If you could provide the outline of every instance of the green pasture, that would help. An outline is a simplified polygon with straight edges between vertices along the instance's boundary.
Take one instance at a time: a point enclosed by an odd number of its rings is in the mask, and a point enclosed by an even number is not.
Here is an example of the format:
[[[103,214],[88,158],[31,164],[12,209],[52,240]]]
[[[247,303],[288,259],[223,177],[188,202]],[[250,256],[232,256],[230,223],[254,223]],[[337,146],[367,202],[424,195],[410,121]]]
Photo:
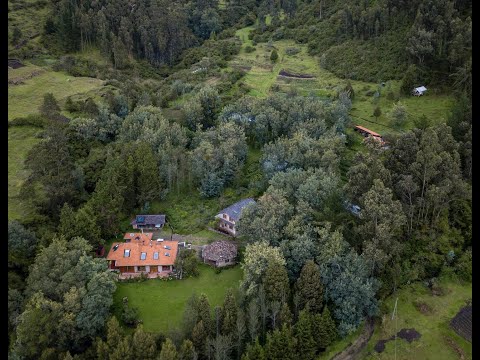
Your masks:
[[[472,284],[462,282],[455,278],[449,279],[445,278],[438,282],[443,291],[444,295],[435,295],[423,284],[417,283],[404,287],[385,301],[385,309],[380,321],[376,323],[375,331],[363,353],[362,359],[395,359],[395,341],[388,341],[385,345],[385,350],[381,353],[377,353],[373,348],[379,340],[388,338],[404,328],[413,328],[421,334],[420,338],[409,343],[405,340],[397,338],[396,343],[396,359],[426,359],[445,360],[461,358],[459,352],[463,354],[463,359],[472,359],[472,344],[456,334],[449,326],[449,322],[457,313],[472,297]],[[395,302],[398,296],[397,317],[392,320],[392,314]],[[429,310],[426,314],[418,309],[419,304],[425,304]]]

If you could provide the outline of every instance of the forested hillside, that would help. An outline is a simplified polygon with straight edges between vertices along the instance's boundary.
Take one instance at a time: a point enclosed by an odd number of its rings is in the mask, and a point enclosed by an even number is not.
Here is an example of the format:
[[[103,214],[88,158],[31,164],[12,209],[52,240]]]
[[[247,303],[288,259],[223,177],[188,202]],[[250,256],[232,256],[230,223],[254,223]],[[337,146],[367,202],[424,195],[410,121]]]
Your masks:
[[[9,0],[9,109],[8,318],[9,359],[302,359],[323,358],[346,345],[368,320],[384,327],[392,300],[399,290],[420,287],[434,293],[436,281],[457,283],[463,295],[442,298],[445,313],[454,313],[472,287],[472,153],[471,2],[450,0],[176,0]],[[175,262],[192,284],[204,275],[201,286],[216,285],[168,309],[151,294],[162,293],[162,280],[126,281],[117,290],[118,279],[100,253],[132,230],[131,220],[137,214],[167,214],[166,236],[186,236],[198,247],[224,236],[212,231],[218,211],[244,198],[254,198],[256,203],[245,208],[237,225],[241,235],[232,240],[240,247],[236,273],[198,269],[192,249]],[[434,338],[445,346],[445,357],[456,353],[444,338],[453,334],[444,318],[418,345],[426,353]],[[157,318],[170,311],[168,319],[183,319],[159,331],[147,332],[141,324],[151,306]],[[356,124],[382,133],[382,143],[354,132]],[[168,290],[186,297],[185,280],[173,279]],[[424,84],[428,89],[424,96],[412,97],[413,88]],[[456,345],[471,355],[471,343],[451,340]],[[141,315],[132,303],[143,303]],[[409,358],[409,346],[399,355]]]

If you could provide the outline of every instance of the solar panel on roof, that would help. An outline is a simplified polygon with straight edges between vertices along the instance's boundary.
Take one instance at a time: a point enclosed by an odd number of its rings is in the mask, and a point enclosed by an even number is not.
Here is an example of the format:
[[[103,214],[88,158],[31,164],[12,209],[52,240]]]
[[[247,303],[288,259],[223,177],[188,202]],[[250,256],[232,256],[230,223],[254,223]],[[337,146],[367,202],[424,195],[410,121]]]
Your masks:
[[[139,223],[144,223],[145,221],[145,216],[137,216],[136,218],[136,222]]]
[[[141,253],[141,258],[139,259],[144,260],[146,259],[146,253],[144,252]]]
[[[154,259],[158,259],[159,257],[159,253],[157,252],[155,252],[153,257]]]

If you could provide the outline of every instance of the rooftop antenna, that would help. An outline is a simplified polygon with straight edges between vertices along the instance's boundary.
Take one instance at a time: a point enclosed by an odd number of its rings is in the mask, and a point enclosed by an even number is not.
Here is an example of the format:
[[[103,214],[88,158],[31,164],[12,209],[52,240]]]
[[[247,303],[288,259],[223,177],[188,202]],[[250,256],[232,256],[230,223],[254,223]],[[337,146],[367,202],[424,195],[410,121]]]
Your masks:
[[[392,320],[393,320],[395,316],[395,360],[396,360],[396,347],[397,329],[397,322],[398,318],[397,309],[398,298],[397,296],[395,303],[394,309],[392,315]]]

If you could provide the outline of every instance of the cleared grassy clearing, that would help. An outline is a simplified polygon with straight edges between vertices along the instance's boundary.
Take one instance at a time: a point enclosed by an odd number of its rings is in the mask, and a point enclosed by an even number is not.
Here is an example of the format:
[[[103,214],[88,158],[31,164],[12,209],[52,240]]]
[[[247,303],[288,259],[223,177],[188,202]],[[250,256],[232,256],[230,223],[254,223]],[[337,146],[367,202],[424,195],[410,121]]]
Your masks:
[[[395,359],[395,341],[390,341],[385,344],[385,350],[381,353],[375,352],[374,347],[379,340],[386,339],[395,334],[395,324],[397,320],[397,331],[406,328],[413,328],[421,334],[420,338],[410,343],[402,339],[397,339],[396,356],[397,360],[406,359],[455,359],[460,357],[452,346],[448,344],[446,338],[450,339],[463,353],[466,359],[472,359],[472,344],[457,335],[449,326],[450,321],[472,296],[472,283],[463,283],[454,278],[450,279],[442,279],[439,284],[445,291],[445,295],[439,296],[433,296],[430,290],[423,285],[418,283],[405,287],[386,300],[386,311],[381,324],[377,324],[375,332],[362,354],[361,359]],[[417,309],[414,302],[426,304],[431,309],[430,313],[425,314]],[[391,319],[392,313],[397,295],[398,299],[397,313],[398,317],[396,321]]]
[[[9,52],[15,48],[10,41],[13,33],[13,29],[17,27],[22,31],[22,40],[27,39],[41,32],[49,11],[47,1],[31,0],[15,0],[17,1],[8,0],[8,40],[9,38],[8,48]],[[33,38],[26,43],[37,42],[38,37]]]
[[[242,50],[230,63],[232,67],[251,67],[242,81],[250,88],[249,95],[264,98],[275,92],[294,93],[305,96],[315,96],[325,98],[333,96],[347,84],[347,80],[339,78],[331,72],[319,66],[319,58],[308,55],[306,46],[290,40],[275,41],[270,44],[266,43],[256,44],[254,52],[246,53],[245,47],[252,46],[252,42],[248,38],[248,33],[254,28],[250,26],[237,31],[236,35],[243,41]],[[434,124],[445,122],[454,99],[449,94],[439,94],[432,88],[422,97],[406,96],[399,96],[400,81],[387,81],[384,88],[380,84],[351,80],[355,93],[351,115],[354,124],[362,125],[381,134],[395,134],[415,127],[414,120],[424,115]],[[389,118],[389,112],[398,100],[406,107],[409,116],[404,125],[398,128],[393,127]],[[291,73],[315,75],[315,79],[299,79],[277,76],[282,69]],[[280,56],[275,64],[270,61],[271,50],[275,48]],[[373,115],[373,110],[378,104],[383,114],[376,119]],[[373,92],[380,91],[380,97],[374,102]],[[288,55],[287,51],[295,48],[299,52],[293,55]],[[388,100],[387,95],[391,91],[394,97]]]
[[[34,127],[21,126],[23,127],[10,127],[8,130],[8,219],[10,220],[23,218],[29,214],[32,210],[30,206],[23,200],[19,200],[19,193],[22,185],[27,178],[28,174],[24,167],[24,161],[28,153],[33,146],[41,140],[34,136],[41,130]]]
[[[23,117],[27,115],[37,113],[39,107],[43,101],[43,95],[50,92],[55,96],[61,107],[68,96],[76,95],[80,94],[85,95],[94,95],[102,86],[104,81],[92,78],[70,76],[62,72],[54,72],[38,66],[28,64],[27,66],[17,69],[9,70],[9,80],[13,78],[24,78],[29,77],[29,74],[39,74],[28,79],[23,80],[23,84],[9,86],[8,93],[8,119],[12,120],[17,117]]]
[[[129,305],[139,308],[140,320],[143,320],[145,330],[151,332],[166,332],[170,329],[180,326],[186,302],[191,295],[205,293],[212,308],[223,303],[224,298],[227,288],[236,288],[243,275],[242,269],[238,266],[223,270],[217,275],[213,268],[201,264],[199,277],[180,280],[165,281],[153,279],[138,283],[118,283],[114,298],[114,307],[116,315],[120,318],[123,297],[128,296]]]

